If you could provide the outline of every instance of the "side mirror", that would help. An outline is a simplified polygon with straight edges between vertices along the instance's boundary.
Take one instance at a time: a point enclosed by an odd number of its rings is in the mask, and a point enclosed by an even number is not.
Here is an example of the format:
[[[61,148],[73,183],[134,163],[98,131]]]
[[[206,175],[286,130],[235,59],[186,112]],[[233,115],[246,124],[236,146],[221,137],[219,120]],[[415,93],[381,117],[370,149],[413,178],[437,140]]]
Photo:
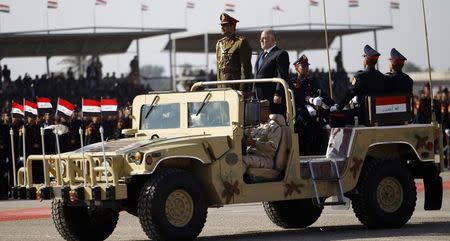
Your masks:
[[[123,129],[122,132],[123,135],[128,136],[133,136],[139,131],[136,129]]]
[[[244,117],[245,121],[244,126],[255,126],[259,124],[260,122],[260,105],[258,101],[259,100],[253,100],[253,99],[245,103],[245,108]]]

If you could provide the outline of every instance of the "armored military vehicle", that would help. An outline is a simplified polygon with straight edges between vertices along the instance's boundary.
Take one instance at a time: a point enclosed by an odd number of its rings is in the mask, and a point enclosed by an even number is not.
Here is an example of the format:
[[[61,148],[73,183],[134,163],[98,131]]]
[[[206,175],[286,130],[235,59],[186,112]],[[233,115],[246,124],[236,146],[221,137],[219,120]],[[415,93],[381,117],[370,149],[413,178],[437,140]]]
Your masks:
[[[247,101],[241,92],[230,89],[210,88],[224,83],[224,81],[195,83],[190,93],[151,93],[137,96],[133,103],[133,129],[123,130],[128,138],[93,144],[72,152],[55,155],[33,155],[27,158],[27,169],[19,170],[20,184],[16,189],[18,198],[41,199],[52,199],[52,217],[56,227],[62,237],[68,240],[104,240],[112,233],[117,223],[120,211],[124,210],[138,217],[144,231],[150,238],[158,240],[194,240],[202,230],[206,220],[208,207],[219,207],[229,204],[262,202],[268,217],[276,224],[284,228],[304,228],[314,223],[320,216],[325,205],[344,205],[346,197],[350,199],[357,218],[368,228],[397,228],[408,222],[416,206],[416,192],[415,179],[423,179],[425,186],[425,210],[440,210],[442,199],[442,179],[438,176],[443,167],[442,135],[438,124],[409,124],[410,100],[408,96],[368,96],[367,122],[331,128],[327,151],[322,156],[299,156],[298,133],[294,133],[295,107],[293,95],[286,82],[280,79],[227,81],[228,84],[279,83],[285,91],[287,112],[280,124],[283,133],[274,160],[274,168],[244,168],[242,139],[249,123],[257,123],[257,101]],[[45,183],[33,183],[32,162],[44,162]]]

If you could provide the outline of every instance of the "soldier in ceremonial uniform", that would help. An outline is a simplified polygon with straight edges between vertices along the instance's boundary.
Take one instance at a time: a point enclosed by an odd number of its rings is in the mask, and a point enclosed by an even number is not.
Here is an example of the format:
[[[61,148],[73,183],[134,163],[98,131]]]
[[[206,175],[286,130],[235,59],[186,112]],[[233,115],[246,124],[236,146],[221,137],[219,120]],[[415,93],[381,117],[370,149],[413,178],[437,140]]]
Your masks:
[[[7,114],[2,114],[2,118],[0,124],[0,200],[8,198],[8,191],[10,188],[11,183],[9,182],[8,177],[13,174],[10,173],[11,159],[11,153],[10,138],[9,129],[10,131],[9,122],[9,118]]]
[[[329,109],[332,112],[343,108],[348,104],[350,100],[356,96],[359,107],[356,114],[358,116],[362,123],[364,123],[364,118],[366,110],[366,105],[365,100],[366,96],[373,95],[382,94],[385,90],[386,76],[376,69],[375,67],[378,61],[380,55],[378,52],[368,45],[364,46],[364,59],[363,63],[365,70],[360,71],[356,74],[353,79],[351,85],[344,98],[336,105]]]
[[[431,106],[430,87],[429,83],[426,83],[423,88],[422,93],[423,91],[423,95],[421,96],[419,101],[417,114],[414,122],[420,124],[427,124],[431,123]],[[437,106],[438,105],[435,105],[435,110]]]
[[[295,132],[300,133],[299,138],[299,149],[301,155],[315,155],[324,154],[326,150],[327,138],[323,138],[327,135],[323,128],[325,124],[323,120],[324,111],[321,107],[324,102],[329,107],[334,105],[334,101],[324,94],[324,93],[319,87],[316,79],[309,75],[309,65],[308,58],[303,54],[298,60],[293,63],[298,74],[291,84],[294,92],[297,114],[295,126]]]
[[[25,148],[23,145],[22,138],[19,144],[19,150],[21,155],[23,152],[24,147],[26,152],[26,157],[24,157],[24,162],[28,156],[38,154],[42,154],[41,140],[40,133],[40,127],[37,123],[36,118],[29,116],[27,119],[27,123],[23,125],[23,127],[19,133],[19,135],[23,137],[23,129],[25,129]],[[43,183],[44,179],[43,172],[43,163],[36,161],[37,162],[32,162],[33,182],[38,183]]]
[[[401,94],[412,95],[413,87],[413,81],[407,74],[403,73],[402,69],[406,60],[407,60],[403,55],[394,48],[392,48],[390,54],[390,71],[387,75],[387,81],[385,85],[387,92],[395,94]]]
[[[261,168],[274,168],[274,158],[279,145],[282,133],[280,124],[277,123],[284,121],[283,116],[276,114],[270,115],[270,103],[266,100],[262,100],[260,103],[260,118],[261,124],[254,128],[246,130],[246,135],[247,155],[243,155],[243,161],[246,168],[252,167]]]
[[[217,68],[217,80],[230,80],[251,79],[252,77],[251,54],[252,50],[247,40],[243,37],[236,35],[236,23],[239,21],[225,13],[221,13],[220,17],[222,33],[225,36],[217,42],[216,46]],[[221,86],[222,87],[231,87],[235,89],[246,90],[243,84],[233,86],[229,85]]]
[[[80,118],[79,117],[79,110],[75,109],[71,118],[69,119],[67,124],[68,128],[68,144],[69,144],[66,150],[69,151],[75,150],[80,148],[81,146],[81,142],[79,134],[79,128],[82,127],[82,122]]]

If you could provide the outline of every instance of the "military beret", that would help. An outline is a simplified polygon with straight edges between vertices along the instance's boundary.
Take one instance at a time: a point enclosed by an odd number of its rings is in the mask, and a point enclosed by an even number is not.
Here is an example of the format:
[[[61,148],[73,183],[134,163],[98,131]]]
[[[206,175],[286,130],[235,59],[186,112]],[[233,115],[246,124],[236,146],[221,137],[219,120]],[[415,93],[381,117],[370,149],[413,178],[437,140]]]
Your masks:
[[[308,57],[307,59],[306,55],[303,55],[297,59],[293,64],[294,65],[300,64],[302,66],[306,66],[310,65],[308,61]]]
[[[223,24],[235,24],[240,21],[232,17],[226,13],[222,13],[220,16],[220,22],[221,26]]]
[[[260,107],[269,107],[270,106],[270,102],[267,100],[260,100],[259,104],[260,102]]]
[[[363,57],[373,58],[377,60],[380,55],[380,53],[379,53],[370,46],[369,45],[365,45],[364,49],[364,53]]]
[[[397,62],[402,63],[407,60],[401,53],[394,48],[392,48],[390,54],[390,60],[393,60]]]

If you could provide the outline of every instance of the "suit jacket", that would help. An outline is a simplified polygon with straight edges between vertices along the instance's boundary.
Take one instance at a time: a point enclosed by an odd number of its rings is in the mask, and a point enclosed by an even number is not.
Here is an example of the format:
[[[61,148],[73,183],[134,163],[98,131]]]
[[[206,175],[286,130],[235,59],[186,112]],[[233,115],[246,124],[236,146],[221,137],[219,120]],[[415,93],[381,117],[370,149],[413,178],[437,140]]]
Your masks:
[[[254,67],[255,77],[256,79],[269,78],[274,78],[276,77],[284,79],[287,83],[289,80],[289,56],[287,52],[275,46],[265,57],[264,60],[261,60],[264,52],[259,55]],[[273,95],[284,97],[284,93],[283,88],[279,84],[269,83],[265,83],[257,85],[255,91],[257,91],[259,99],[266,99],[270,101],[271,105],[271,109],[272,113],[284,114],[284,111],[275,106],[274,110]],[[275,105],[278,106],[285,106],[285,102],[281,105]],[[259,69],[260,61],[263,61]]]

